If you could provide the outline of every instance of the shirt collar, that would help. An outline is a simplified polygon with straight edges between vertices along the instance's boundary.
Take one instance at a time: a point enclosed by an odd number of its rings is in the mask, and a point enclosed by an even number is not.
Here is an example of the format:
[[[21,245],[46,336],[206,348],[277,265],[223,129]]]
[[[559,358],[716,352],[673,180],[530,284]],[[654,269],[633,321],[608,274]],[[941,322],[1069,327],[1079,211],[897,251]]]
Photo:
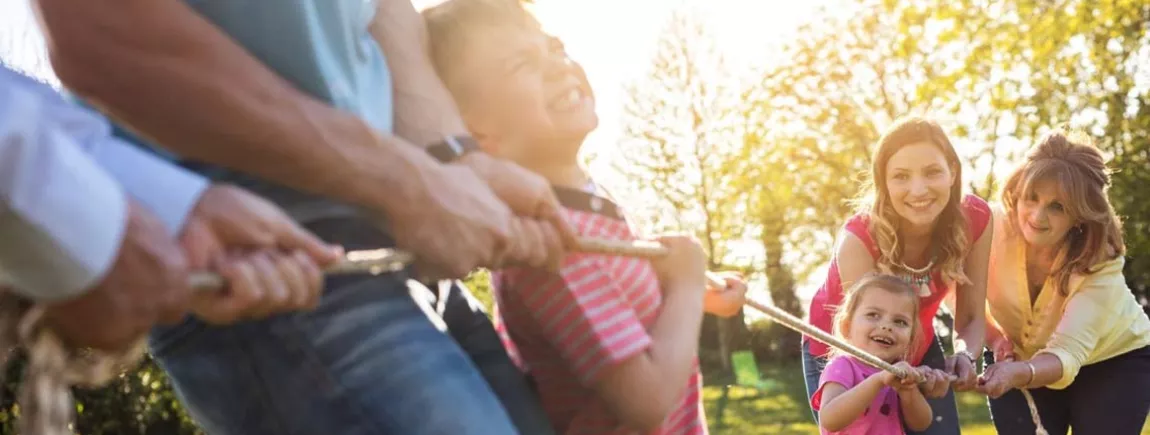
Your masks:
[[[559,186],[552,186],[561,205],[566,208],[583,212],[592,213],[619,220],[625,220],[618,205],[606,197],[600,196],[594,193],[590,193],[582,190]]]

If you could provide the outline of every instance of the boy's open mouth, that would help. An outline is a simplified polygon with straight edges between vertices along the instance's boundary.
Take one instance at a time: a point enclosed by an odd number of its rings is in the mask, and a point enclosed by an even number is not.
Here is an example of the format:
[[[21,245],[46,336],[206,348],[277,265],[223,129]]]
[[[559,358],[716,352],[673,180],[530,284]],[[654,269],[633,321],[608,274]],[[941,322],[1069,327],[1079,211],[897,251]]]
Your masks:
[[[579,86],[574,86],[550,101],[549,106],[550,109],[558,111],[562,111],[569,110],[581,103],[585,95]]]

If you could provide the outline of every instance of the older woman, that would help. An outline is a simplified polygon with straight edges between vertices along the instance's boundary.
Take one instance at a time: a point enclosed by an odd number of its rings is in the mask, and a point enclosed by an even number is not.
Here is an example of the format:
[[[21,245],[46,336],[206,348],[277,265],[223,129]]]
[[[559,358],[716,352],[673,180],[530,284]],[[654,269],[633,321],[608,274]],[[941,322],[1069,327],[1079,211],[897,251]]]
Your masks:
[[[998,433],[1019,434],[1036,432],[1026,403],[1018,388],[1031,390],[1043,424],[1050,434],[1089,433],[1118,435],[1140,433],[1150,410],[1150,322],[1126,284],[1122,274],[1125,248],[1120,223],[1106,195],[1110,179],[1102,154],[1088,142],[1056,132],[1044,137],[1009,178],[1002,192],[1002,207],[996,211],[988,291],[989,319],[988,338],[996,363],[986,368],[979,390],[990,396],[990,406]]]

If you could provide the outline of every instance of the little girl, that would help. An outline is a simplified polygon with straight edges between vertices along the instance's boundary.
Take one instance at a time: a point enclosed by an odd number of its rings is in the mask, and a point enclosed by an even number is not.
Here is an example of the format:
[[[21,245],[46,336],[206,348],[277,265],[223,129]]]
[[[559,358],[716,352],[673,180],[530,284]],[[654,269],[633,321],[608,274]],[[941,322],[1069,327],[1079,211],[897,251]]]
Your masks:
[[[932,410],[911,375],[901,380],[891,373],[873,367],[851,356],[832,350],[832,357],[821,376],[818,389],[812,396],[811,407],[818,412],[821,434],[868,435],[905,435],[904,426],[913,431],[924,431],[932,422]],[[860,349],[911,373],[918,373],[929,379],[948,376],[943,372],[926,367],[914,368],[903,361],[920,338],[920,326],[918,322],[918,295],[910,285],[896,276],[872,274],[864,277],[847,292],[835,316],[833,329],[836,336]]]

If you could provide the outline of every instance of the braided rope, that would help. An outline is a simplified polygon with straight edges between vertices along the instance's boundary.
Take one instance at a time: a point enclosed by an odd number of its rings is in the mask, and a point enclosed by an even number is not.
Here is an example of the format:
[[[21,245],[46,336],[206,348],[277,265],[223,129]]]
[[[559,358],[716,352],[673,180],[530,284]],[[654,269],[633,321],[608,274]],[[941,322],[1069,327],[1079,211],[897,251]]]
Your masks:
[[[1032,420],[1036,426],[1036,435],[1049,435],[1048,433],[1042,425],[1039,417],[1037,406],[1032,395],[1028,389],[1024,388],[1018,388],[1028,405]],[[1010,356],[1003,359],[1001,362],[1015,361],[1014,356]],[[1032,383],[1033,379],[1030,380]]]
[[[815,338],[824,343],[846,352],[872,366],[895,374],[898,378],[903,379],[910,375],[910,373],[856,347],[818,328],[811,325],[776,307],[758,302],[748,298],[745,304],[767,315],[779,323],[791,329]],[[916,382],[925,382],[924,378],[916,374]]]
[[[27,365],[23,384],[18,393],[19,418],[18,432],[30,435],[71,435],[75,409],[71,386],[101,387],[139,363],[146,349],[146,341],[143,337],[129,349],[113,353],[69,347],[42,323],[44,309],[10,292],[0,290],[0,349],[10,350],[0,353],[0,368],[7,367],[13,347],[23,347],[27,354]],[[875,367],[892,373],[904,379],[908,373],[862,350],[800,320],[778,308],[748,299],[747,304],[789,328],[808,335],[850,354]],[[411,254],[399,250],[381,249],[350,252],[338,263],[325,269],[325,274],[358,273],[378,274],[400,269],[413,260]],[[653,258],[667,254],[666,248],[655,242],[623,242],[595,239],[581,239],[575,251],[584,253]],[[211,291],[224,287],[224,279],[215,274],[200,272],[189,277],[189,285],[200,291]],[[1048,435],[1040,421],[1035,403],[1028,390],[1022,389],[1037,428],[1036,435]],[[714,286],[724,286],[714,276],[708,276]]]
[[[1036,435],[1049,435],[1049,434],[1041,423],[1041,419],[1038,412],[1037,406],[1029,390],[1024,388],[1019,389],[1027,402],[1032,420],[1036,426]]]

